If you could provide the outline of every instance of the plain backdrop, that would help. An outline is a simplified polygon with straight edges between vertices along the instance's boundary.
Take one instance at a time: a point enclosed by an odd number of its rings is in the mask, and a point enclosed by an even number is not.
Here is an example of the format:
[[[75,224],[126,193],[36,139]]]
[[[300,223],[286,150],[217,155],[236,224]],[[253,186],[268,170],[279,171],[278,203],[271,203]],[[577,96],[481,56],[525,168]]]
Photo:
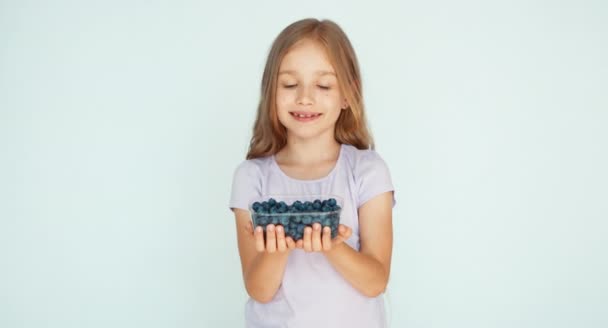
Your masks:
[[[389,165],[396,190],[393,263],[387,301],[391,327],[434,328],[446,327],[593,328],[608,327],[608,95],[608,4],[604,1],[298,1],[1,1],[0,6],[0,328],[37,327],[242,327],[246,297],[236,244],[234,217],[227,207],[234,168],[245,158],[257,105],[264,62],[273,39],[288,24],[306,17],[333,19],[347,32],[360,60],[366,108],[378,151]]]

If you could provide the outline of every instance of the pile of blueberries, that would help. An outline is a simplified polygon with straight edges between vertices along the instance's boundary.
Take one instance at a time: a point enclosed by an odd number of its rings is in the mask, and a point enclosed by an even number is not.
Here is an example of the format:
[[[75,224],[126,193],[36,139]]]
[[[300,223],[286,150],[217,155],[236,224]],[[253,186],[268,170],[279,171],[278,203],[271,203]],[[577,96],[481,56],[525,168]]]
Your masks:
[[[255,227],[260,226],[266,231],[266,226],[270,224],[283,226],[285,230],[285,235],[290,237],[295,241],[302,239],[305,226],[311,226],[315,223],[320,223],[322,227],[329,226],[331,229],[331,237],[333,238],[337,235],[339,222],[339,217],[341,208],[337,203],[336,198],[331,198],[323,200],[317,199],[313,201],[294,201],[291,205],[287,205],[284,201],[278,201],[271,198],[266,201],[260,202],[254,202],[251,207],[252,211],[252,216]]]

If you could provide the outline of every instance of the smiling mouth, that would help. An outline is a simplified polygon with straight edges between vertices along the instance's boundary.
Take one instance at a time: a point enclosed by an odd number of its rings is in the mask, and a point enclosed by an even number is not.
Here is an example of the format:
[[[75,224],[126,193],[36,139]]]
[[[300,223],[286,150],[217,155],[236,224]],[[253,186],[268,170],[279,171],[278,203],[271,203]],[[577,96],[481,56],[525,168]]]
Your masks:
[[[290,112],[291,115],[298,121],[305,122],[312,121],[316,119],[322,115],[321,113],[304,113],[294,112]]]

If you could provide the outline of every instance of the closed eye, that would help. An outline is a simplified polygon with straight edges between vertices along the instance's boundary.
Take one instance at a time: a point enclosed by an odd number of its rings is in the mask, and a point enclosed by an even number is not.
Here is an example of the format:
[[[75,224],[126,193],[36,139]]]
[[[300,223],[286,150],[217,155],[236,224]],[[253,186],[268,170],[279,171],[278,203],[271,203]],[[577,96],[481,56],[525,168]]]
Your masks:
[[[298,85],[297,84],[294,84],[290,85],[283,85],[283,87],[288,89],[293,88],[294,88]],[[331,88],[328,86],[318,85],[319,88],[324,90],[328,90]]]

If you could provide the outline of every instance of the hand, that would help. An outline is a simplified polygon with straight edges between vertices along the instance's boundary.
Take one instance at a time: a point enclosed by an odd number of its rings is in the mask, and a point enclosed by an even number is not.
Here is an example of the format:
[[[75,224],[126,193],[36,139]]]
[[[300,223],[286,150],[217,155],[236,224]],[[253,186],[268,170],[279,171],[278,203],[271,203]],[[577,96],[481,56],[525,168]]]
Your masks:
[[[281,253],[288,252],[296,248],[294,240],[290,237],[285,237],[284,228],[280,225],[276,225],[270,224],[266,226],[266,240],[264,240],[264,232],[261,226],[256,227],[254,233],[256,249],[258,252],[262,252],[273,253],[277,252]]]
[[[332,241],[331,236],[331,228],[326,226],[322,229],[320,223],[314,223],[312,228],[307,226],[304,230],[304,237],[296,242],[296,248],[302,248],[307,252],[316,252],[321,251],[326,252],[331,250],[335,246],[347,240],[352,234],[352,229],[344,225],[340,224],[338,228],[338,234]]]

